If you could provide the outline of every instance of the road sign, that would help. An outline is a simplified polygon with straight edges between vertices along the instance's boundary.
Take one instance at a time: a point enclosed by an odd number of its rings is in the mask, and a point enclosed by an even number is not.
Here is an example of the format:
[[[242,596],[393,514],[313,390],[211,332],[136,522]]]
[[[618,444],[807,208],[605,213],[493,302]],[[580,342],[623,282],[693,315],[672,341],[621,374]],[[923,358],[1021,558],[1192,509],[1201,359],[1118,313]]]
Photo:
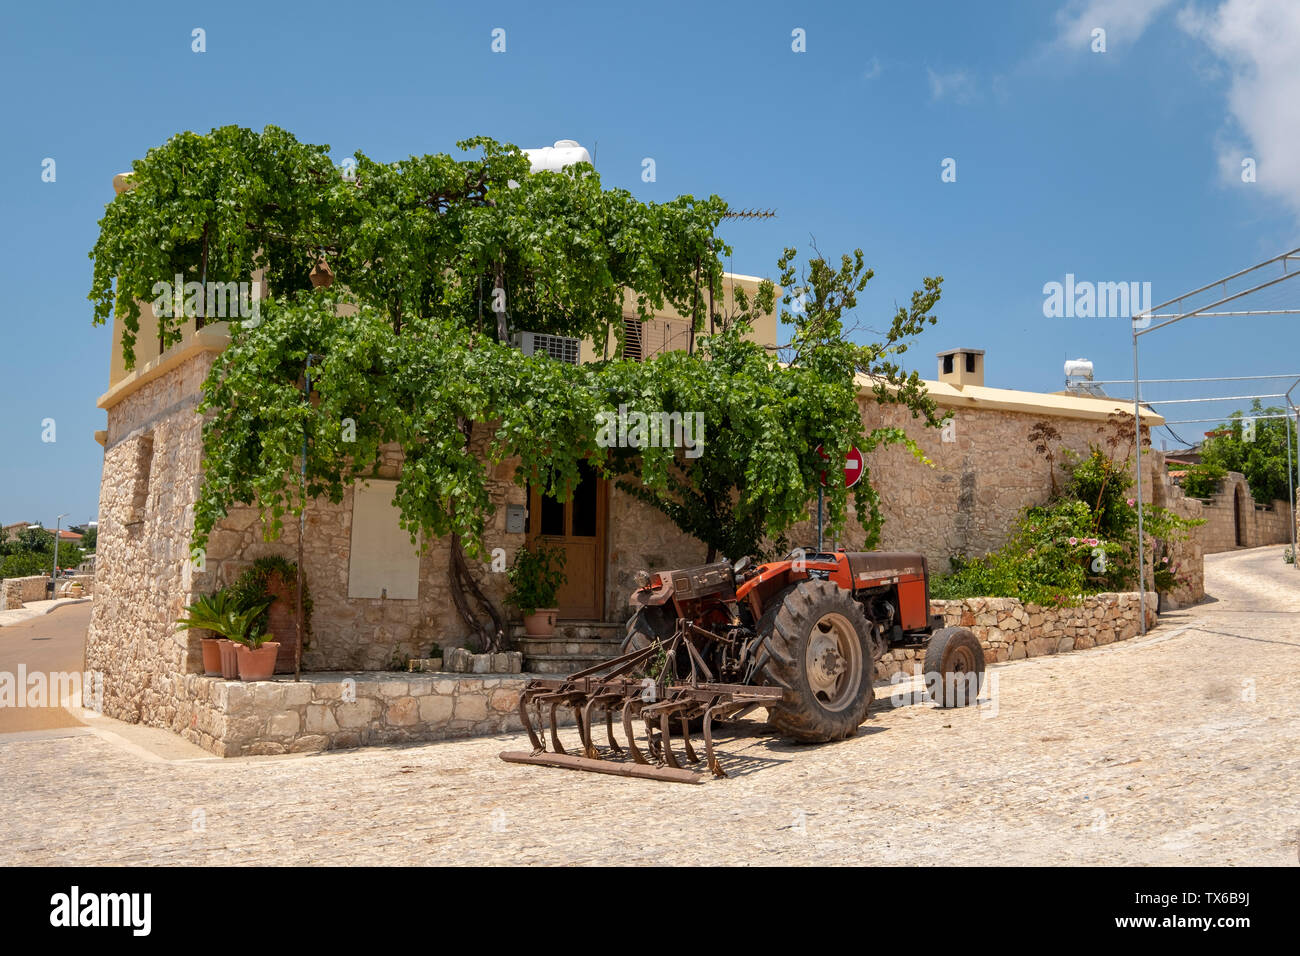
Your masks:
[[[853,488],[861,479],[865,470],[863,456],[856,446],[852,446],[847,454],[844,465],[845,488]],[[821,457],[828,458],[820,444],[816,450]],[[821,472],[821,484],[826,485],[826,473]]]

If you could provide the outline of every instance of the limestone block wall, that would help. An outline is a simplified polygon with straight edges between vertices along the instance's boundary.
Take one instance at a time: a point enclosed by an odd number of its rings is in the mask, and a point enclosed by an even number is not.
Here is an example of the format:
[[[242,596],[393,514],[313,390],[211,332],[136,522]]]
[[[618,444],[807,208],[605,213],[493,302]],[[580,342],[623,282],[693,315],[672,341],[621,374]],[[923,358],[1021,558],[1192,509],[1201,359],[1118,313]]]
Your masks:
[[[280,539],[267,542],[257,508],[237,507],[213,530],[200,566],[190,559],[194,508],[201,482],[202,421],[196,410],[202,384],[216,353],[199,352],[109,407],[101,496],[96,603],[87,638],[86,667],[105,673],[105,711],[118,719],[171,727],[182,704],[172,691],[172,678],[202,672],[200,634],[174,627],[185,606],[199,596],[233,582],[256,558],[274,553],[296,561],[298,525],[290,518]],[[420,557],[419,597],[411,600],[348,598],[352,491],[337,505],[321,499],[307,505],[303,565],[314,603],[312,644],[304,653],[305,670],[383,670],[396,660],[427,657],[435,640],[446,648],[463,644],[466,632],[449,594],[447,542],[430,542]],[[486,534],[488,548],[503,547],[509,556],[524,542],[524,534],[505,534],[505,504],[524,502],[526,492],[510,480],[511,466],[499,466],[490,491],[497,513]],[[490,563],[470,561],[471,570],[487,595],[500,606],[507,587],[504,573],[492,571]],[[377,478],[396,478],[402,461],[397,449],[385,449]]]
[[[917,551],[927,555],[933,573],[947,572],[952,554],[982,555],[1003,545],[1012,522],[1024,507],[1044,503],[1051,492],[1053,469],[1059,484],[1063,479],[1059,452],[1054,470],[1026,438],[1036,423],[1048,420],[1061,434],[1060,445],[1083,455],[1090,444],[1101,444],[1110,431],[1105,422],[973,408],[954,409],[953,442],[944,441],[941,431],[920,427],[904,409],[868,402],[863,407],[866,424],[904,427],[925,452],[933,467],[920,463],[903,447],[882,448],[867,458],[871,478],[881,495],[885,519],[880,548]],[[689,566],[705,560],[705,546],[681,534],[662,514],[614,488],[610,504],[610,571],[607,576],[607,618],[621,621],[628,616],[626,601],[636,569]],[[1143,499],[1189,518],[1201,517],[1201,502],[1187,498],[1169,481],[1162,453],[1148,448],[1143,455]],[[1193,603],[1205,594],[1200,533],[1175,546],[1170,556],[1186,583],[1169,596],[1181,604]],[[824,542],[829,547],[862,548],[865,535],[851,513],[842,537]],[[794,527],[791,542],[816,546],[815,505],[808,521]]]
[[[682,533],[662,512],[646,505],[632,496],[611,485],[609,504],[605,609],[607,620],[621,622],[629,618],[628,597],[635,588],[634,574],[638,569],[654,570],[687,567],[704,563],[708,548],[699,541]]]
[[[46,599],[46,586],[50,579],[49,575],[38,575],[3,579],[0,583],[0,610],[9,610],[22,608],[25,603]],[[71,580],[62,577],[60,581]]]
[[[448,576],[450,551],[447,541],[430,541],[420,556],[418,597],[414,599],[350,598],[348,592],[354,493],[350,488],[338,505],[323,499],[310,502],[305,510],[306,532],[303,541],[303,569],[313,600],[313,639],[302,655],[304,670],[385,670],[393,661],[427,657],[434,642],[445,648],[463,645],[467,633],[452,600]],[[232,584],[255,559],[271,554],[297,560],[298,528],[296,521],[288,520],[282,538],[266,542],[257,508],[241,507],[232,511],[211,534],[206,552],[206,565],[212,588]],[[485,536],[488,549],[501,547],[509,558],[524,542],[525,535],[505,533],[506,504],[523,504],[526,491],[509,480],[508,466],[502,466],[490,488],[496,511]],[[471,570],[483,591],[509,616],[503,604],[507,586],[504,573],[494,572],[489,562],[470,560]],[[377,477],[394,480],[400,471],[400,450],[387,448]]]
[[[988,663],[992,663],[1090,648],[1132,638],[1140,632],[1140,600],[1138,592],[1092,594],[1076,607],[1052,608],[1029,604],[1007,598],[975,598],[931,601],[931,612],[944,616],[944,626],[961,626],[969,628],[981,642]],[[923,672],[925,649],[897,648],[885,654],[876,665],[876,679],[888,680],[896,673],[910,675]],[[1155,625],[1157,595],[1153,592],[1147,592],[1147,628]]]
[[[1060,446],[1086,455],[1089,444],[1102,444],[1110,431],[1105,422],[995,410],[955,408],[948,442],[940,430],[920,427],[904,409],[867,402],[863,409],[868,428],[880,425],[903,427],[920,446],[932,465],[918,462],[907,449],[897,445],[877,450],[866,458],[871,479],[881,495],[884,520],[880,545],[882,549],[919,551],[926,555],[933,573],[947,573],[952,554],[978,557],[1001,546],[1021,509],[1048,501],[1054,472],[1058,487],[1063,480],[1060,452],[1051,466],[1028,439],[1029,432],[1039,421],[1047,421],[1061,433]],[[1191,518],[1200,517],[1200,502],[1187,498],[1169,481],[1162,452],[1148,449],[1143,452],[1143,499]],[[1170,560],[1178,561],[1188,583],[1176,591],[1179,603],[1189,603],[1203,596],[1203,565],[1199,537],[1177,545]],[[849,520],[841,537],[825,541],[827,547],[861,548],[865,537],[850,503]],[[795,528],[791,540],[816,544],[815,509],[809,521]]]
[[[532,675],[467,677],[460,674],[355,673],[315,674],[301,682],[283,681],[242,683],[188,674],[171,682],[171,689],[181,703],[172,729],[185,738],[224,757],[278,754],[430,740],[518,731],[523,728],[517,711],[519,695]]]
[[[96,592],[86,646],[86,668],[104,673],[104,712],[117,719],[170,727],[179,706],[167,683],[173,675],[201,671],[201,653],[198,636],[174,628],[184,606],[206,587],[188,559],[201,455],[201,418],[195,411],[202,381],[211,365],[212,353],[201,352],[147,383],[109,409],[100,502]]]
[[[1290,509],[1285,499],[1272,501],[1266,510],[1260,508],[1250,493],[1248,484],[1241,473],[1229,472],[1209,501],[1203,503],[1203,515],[1207,522],[1200,532],[1205,554],[1227,551],[1240,547],[1255,547],[1291,542]]]

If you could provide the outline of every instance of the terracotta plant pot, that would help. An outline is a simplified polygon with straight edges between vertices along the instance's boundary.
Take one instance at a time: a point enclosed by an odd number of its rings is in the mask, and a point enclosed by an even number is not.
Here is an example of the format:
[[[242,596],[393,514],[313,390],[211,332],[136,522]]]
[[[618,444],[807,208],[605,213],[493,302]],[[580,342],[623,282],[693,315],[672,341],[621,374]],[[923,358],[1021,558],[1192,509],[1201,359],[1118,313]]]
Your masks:
[[[276,573],[269,576],[267,584],[267,593],[277,598],[270,607],[266,630],[280,646],[275,669],[275,673],[293,673],[295,653],[298,641],[296,611],[296,579],[284,580]]]
[[[558,613],[558,608],[538,609],[532,614],[523,617],[526,636],[533,637],[549,637],[554,633],[556,620]]]
[[[239,679],[243,681],[269,680],[275,671],[276,657],[280,646],[278,642],[268,641],[256,649],[251,649],[243,645],[237,645]]]
[[[205,676],[221,676],[223,672],[222,664],[221,643],[231,643],[223,638],[201,638],[204,672]]]
[[[223,639],[218,641],[220,660],[220,670],[222,679],[233,680],[238,678],[238,668],[237,645],[231,641]]]

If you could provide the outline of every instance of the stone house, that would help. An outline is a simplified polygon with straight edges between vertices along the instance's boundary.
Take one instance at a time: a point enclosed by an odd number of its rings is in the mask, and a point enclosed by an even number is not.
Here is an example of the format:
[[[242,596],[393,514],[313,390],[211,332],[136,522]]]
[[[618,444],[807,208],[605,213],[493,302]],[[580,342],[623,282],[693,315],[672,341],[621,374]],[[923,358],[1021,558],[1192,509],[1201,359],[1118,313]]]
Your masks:
[[[85,651],[87,667],[104,675],[104,709],[109,715],[190,733],[200,714],[201,653],[197,635],[174,626],[186,603],[235,579],[256,557],[297,554],[296,522],[275,542],[265,542],[256,508],[236,508],[212,532],[201,571],[190,559],[190,538],[201,477],[200,385],[229,339],[224,321],[188,329],[180,342],[151,357],[147,344],[158,340],[147,307],[141,317],[137,366],[127,372],[115,322],[108,388],[97,404],[107,412],[107,427],[95,436],[104,448],[94,609]],[[922,550],[941,571],[953,553],[979,555],[1001,544],[1018,510],[1047,498],[1049,466],[1025,437],[1036,422],[1049,421],[1061,432],[1063,444],[1082,452],[1099,439],[1109,416],[1126,408],[1119,401],[1071,394],[1047,394],[986,387],[983,352],[965,349],[940,354],[937,379],[926,384],[940,406],[954,415],[949,430],[919,429],[900,408],[877,406],[864,381],[861,402],[865,423],[902,425],[920,442],[932,464],[918,463],[901,447],[878,451],[868,461],[887,516],[882,547]],[[354,486],[339,504],[317,500],[307,506],[303,569],[314,597],[313,640],[303,655],[303,670],[317,672],[379,672],[426,655],[434,641],[446,648],[463,644],[463,630],[449,595],[447,546],[436,540],[418,552],[398,525],[391,489],[402,463],[395,448],[386,453],[377,479]],[[680,533],[665,517],[594,474],[587,476],[567,501],[551,500],[513,484],[508,461],[497,471],[491,489],[496,512],[486,536],[488,547],[513,551],[536,538],[565,549],[569,574],[559,598],[561,627],[558,640],[536,644],[520,639],[529,670],[566,671],[616,652],[636,569],[698,564],[705,558],[705,545]],[[686,346],[690,323],[668,311],[638,330],[637,357]],[[1157,452],[1144,458],[1146,498],[1194,514],[1201,508],[1170,487]],[[593,343],[542,341],[531,342],[563,360],[589,360],[598,354]],[[483,565],[476,572],[483,590],[498,603],[505,597],[505,576]],[[1200,551],[1193,541],[1186,557],[1193,579],[1182,599],[1200,597]],[[764,344],[776,344],[776,317],[768,316],[753,332]],[[759,279],[729,274],[725,283],[754,291]],[[838,545],[856,546],[862,533],[853,524]],[[1143,422],[1156,426],[1164,420],[1148,411]],[[804,539],[816,541],[811,523]]]

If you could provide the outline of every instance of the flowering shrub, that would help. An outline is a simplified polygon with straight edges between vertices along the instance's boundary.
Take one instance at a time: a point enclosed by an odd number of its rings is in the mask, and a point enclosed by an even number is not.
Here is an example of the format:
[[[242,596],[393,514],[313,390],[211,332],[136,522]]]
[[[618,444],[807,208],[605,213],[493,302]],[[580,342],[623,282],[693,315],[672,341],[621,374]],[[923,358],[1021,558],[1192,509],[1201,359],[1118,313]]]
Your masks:
[[[1085,594],[1134,589],[1137,585],[1136,500],[1126,494],[1134,479],[1095,445],[1088,456],[1073,463],[1063,493],[1048,504],[1023,509],[1005,546],[973,561],[953,556],[951,574],[934,577],[930,585],[935,598],[950,599],[978,596],[1010,597],[1045,606],[1077,605]],[[1184,519],[1164,508],[1147,508],[1144,529],[1155,557],[1154,579],[1157,590],[1168,591],[1180,584],[1179,568],[1167,555],[1173,543],[1186,538],[1192,527],[1203,521]]]

